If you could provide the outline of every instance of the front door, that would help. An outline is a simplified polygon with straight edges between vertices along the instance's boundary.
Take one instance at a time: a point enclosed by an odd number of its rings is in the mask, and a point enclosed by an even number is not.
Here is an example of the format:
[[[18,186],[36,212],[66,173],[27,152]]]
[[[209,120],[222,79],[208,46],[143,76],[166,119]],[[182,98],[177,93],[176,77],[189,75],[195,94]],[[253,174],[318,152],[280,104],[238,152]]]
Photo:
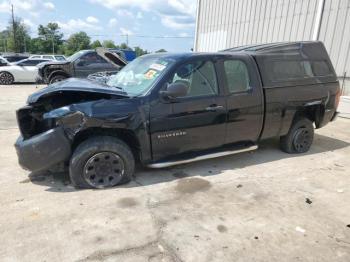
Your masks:
[[[225,129],[226,113],[225,98],[220,91],[214,62],[208,59],[204,59],[186,63],[178,67],[169,79],[168,83],[181,82],[189,86],[189,90],[187,95],[170,102],[159,100],[151,106],[150,119],[150,127],[153,156],[153,160],[156,161],[169,156],[191,151],[195,151],[217,147],[223,145],[225,141]]]

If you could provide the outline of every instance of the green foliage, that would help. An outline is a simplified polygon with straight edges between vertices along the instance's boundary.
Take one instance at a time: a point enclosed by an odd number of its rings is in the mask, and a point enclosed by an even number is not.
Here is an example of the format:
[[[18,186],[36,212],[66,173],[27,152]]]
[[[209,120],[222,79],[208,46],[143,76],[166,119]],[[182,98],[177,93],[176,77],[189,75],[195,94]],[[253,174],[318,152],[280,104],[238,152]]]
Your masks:
[[[64,45],[65,54],[68,56],[72,55],[73,54],[78,51],[86,49],[90,49],[90,37],[84,32],[82,31],[71,35],[68,39]]]
[[[28,29],[25,24],[24,24],[20,18],[15,18],[13,24],[12,19],[9,23],[7,30],[8,34],[7,43],[8,50],[11,50],[15,52],[23,52],[28,51],[27,49],[28,41],[30,38],[28,31]]]
[[[115,41],[109,40],[104,40],[102,45],[104,46],[102,47],[109,48],[116,48],[116,46],[114,42]]]
[[[122,43],[116,47],[119,49],[132,50],[132,48],[130,48],[126,43]]]
[[[148,52],[147,50],[143,50],[143,49],[137,46],[137,47],[134,48],[134,50],[136,53],[137,58],[139,56],[141,56],[149,53]]]
[[[168,52],[164,49],[160,49],[155,52],[158,53]]]
[[[92,42],[91,47],[93,49],[95,49],[99,47],[102,47],[102,45],[100,41],[98,40],[94,40],[96,41]]]
[[[57,49],[58,51],[63,43],[63,34],[59,31],[60,29],[57,23],[48,23],[47,26],[39,25],[38,30],[38,38],[34,38],[33,40],[35,43],[35,47],[36,53],[40,52],[41,53],[57,53]]]

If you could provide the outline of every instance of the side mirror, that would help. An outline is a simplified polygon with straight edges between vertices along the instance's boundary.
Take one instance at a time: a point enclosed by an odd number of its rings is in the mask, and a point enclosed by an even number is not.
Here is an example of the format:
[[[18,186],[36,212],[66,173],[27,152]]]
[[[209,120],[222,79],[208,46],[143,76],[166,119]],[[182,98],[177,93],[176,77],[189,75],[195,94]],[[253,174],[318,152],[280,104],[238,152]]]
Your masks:
[[[171,99],[185,96],[187,95],[189,88],[189,86],[183,83],[175,82],[176,83],[169,84],[166,90],[165,91],[161,91],[160,94],[163,96]]]

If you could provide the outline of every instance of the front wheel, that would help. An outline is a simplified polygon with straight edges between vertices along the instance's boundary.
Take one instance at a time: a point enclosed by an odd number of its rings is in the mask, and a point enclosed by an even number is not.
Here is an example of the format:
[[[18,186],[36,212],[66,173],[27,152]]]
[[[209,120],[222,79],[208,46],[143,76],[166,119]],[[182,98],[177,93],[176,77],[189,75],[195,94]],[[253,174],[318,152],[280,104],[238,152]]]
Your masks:
[[[122,141],[116,138],[107,136],[97,136],[89,139],[81,143],[74,152],[70,162],[69,171],[71,180],[74,186],[78,188],[106,188],[129,182],[134,172],[135,164],[133,155],[129,147]]]
[[[312,121],[306,118],[300,118],[293,121],[292,125],[287,135],[280,138],[280,145],[283,152],[290,153],[303,153],[307,152],[310,148],[312,144],[314,135],[314,127]]]
[[[53,84],[53,83],[62,81],[66,79],[67,79],[67,77],[63,75],[57,75],[55,76],[54,76],[50,79],[49,84]]]

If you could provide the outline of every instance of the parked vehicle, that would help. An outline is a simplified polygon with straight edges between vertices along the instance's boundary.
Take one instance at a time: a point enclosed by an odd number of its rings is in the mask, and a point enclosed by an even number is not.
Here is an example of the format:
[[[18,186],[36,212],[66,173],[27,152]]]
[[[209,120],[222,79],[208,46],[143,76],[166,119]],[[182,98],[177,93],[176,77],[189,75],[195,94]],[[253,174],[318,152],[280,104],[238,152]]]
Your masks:
[[[136,52],[134,50],[122,49],[112,48],[108,50],[115,53],[116,53],[124,59],[128,63],[136,59]]]
[[[43,59],[55,61],[66,61],[66,57],[63,55],[33,55],[28,58],[33,59]]]
[[[9,61],[6,60],[8,59],[6,59],[1,56],[0,57],[0,66],[5,66],[9,65]]]
[[[50,84],[64,80],[71,77],[86,78],[90,74],[103,71],[112,72],[117,73],[122,66],[124,66],[127,62],[116,53],[103,48],[99,48],[95,50],[86,50],[80,51],[71,56],[67,58],[67,61],[60,62],[56,61],[46,63],[39,66],[39,76],[36,82],[42,82]]]
[[[81,79],[72,79],[52,85],[33,94],[27,100],[28,105],[18,110],[17,115],[21,135],[15,145],[20,164],[23,168],[33,171],[49,169],[59,164],[68,164],[71,181],[76,187],[89,188],[104,188],[127,182],[133,175],[136,162],[156,168],[256,149],[261,140],[280,136],[281,149],[288,153],[303,153],[308,151],[313,141],[314,128],[320,128],[336,118],[340,94],[339,83],[326,50],[321,42],[296,42],[298,43],[272,44],[235,48],[215,53],[196,53],[176,54],[162,53],[143,56],[130,63],[104,85]]]
[[[11,63],[8,64],[8,65],[0,67],[0,84],[3,85],[10,85],[14,83],[15,82],[25,82],[29,83],[31,82],[35,82],[38,75],[38,69],[37,65],[44,62],[48,61],[50,60],[40,59],[25,59],[17,62]]]
[[[2,57],[6,59],[8,62],[12,63],[17,62],[22,60],[30,58],[28,57],[30,56],[23,54],[4,54]]]

